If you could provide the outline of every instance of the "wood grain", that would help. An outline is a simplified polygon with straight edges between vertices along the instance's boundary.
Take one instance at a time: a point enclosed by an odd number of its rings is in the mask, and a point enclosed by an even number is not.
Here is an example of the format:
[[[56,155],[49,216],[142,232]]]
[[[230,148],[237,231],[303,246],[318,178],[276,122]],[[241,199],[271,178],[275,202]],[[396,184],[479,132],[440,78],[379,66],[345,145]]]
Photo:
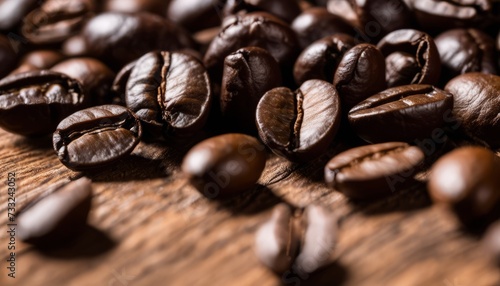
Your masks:
[[[56,249],[42,250],[16,241],[17,269],[15,279],[8,278],[6,267],[8,235],[6,231],[7,215],[7,190],[4,183],[0,195],[0,236],[1,272],[0,285],[281,285],[404,285],[479,286],[500,285],[500,272],[491,265],[479,246],[480,235],[466,232],[448,211],[432,205],[426,193],[424,184],[400,191],[387,199],[370,202],[353,202],[323,185],[322,180],[323,165],[340,149],[334,148],[317,160],[305,165],[296,165],[271,155],[263,175],[255,187],[239,197],[221,202],[207,200],[190,186],[179,171],[179,165],[190,144],[165,145],[141,143],[130,158],[112,166],[85,175],[93,180],[94,194],[89,225],[78,239]],[[338,216],[340,224],[339,244],[332,257],[332,264],[310,277],[299,277],[293,274],[277,276],[260,265],[253,253],[254,234],[259,225],[268,218],[271,208],[279,202],[286,202],[299,207],[315,202],[328,207]],[[82,175],[67,169],[56,158],[49,138],[28,139],[0,131],[0,175],[5,182],[8,172],[17,172],[17,196],[18,208],[52,186],[63,183]]]

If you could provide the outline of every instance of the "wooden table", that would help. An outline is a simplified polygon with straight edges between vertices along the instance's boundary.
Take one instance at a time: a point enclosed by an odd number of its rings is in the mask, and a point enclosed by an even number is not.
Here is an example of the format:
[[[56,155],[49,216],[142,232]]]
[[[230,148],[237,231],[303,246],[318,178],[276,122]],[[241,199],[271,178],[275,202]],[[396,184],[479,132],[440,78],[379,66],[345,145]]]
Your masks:
[[[265,172],[254,189],[237,198],[221,202],[207,200],[186,183],[178,167],[188,147],[141,143],[130,158],[108,168],[86,175],[93,180],[94,196],[88,227],[77,240],[57,249],[42,250],[16,240],[16,279],[7,277],[8,240],[7,225],[7,185],[2,183],[0,195],[0,236],[1,272],[0,285],[192,285],[279,285],[285,282],[293,282],[286,285],[394,285],[398,286],[415,285],[464,286],[500,285],[500,273],[488,261],[479,246],[480,235],[464,231],[453,217],[443,209],[432,205],[423,185],[399,192],[387,199],[370,202],[353,202],[325,187],[322,181],[323,165],[337,150],[332,150],[314,162],[304,165],[295,165],[275,156],[270,156]],[[291,275],[281,277],[273,274],[260,265],[253,253],[254,233],[261,223],[268,218],[272,207],[283,200],[298,207],[316,203],[329,207],[338,217],[340,224],[339,244],[332,256],[334,262],[322,271],[305,279]],[[50,138],[28,139],[0,131],[0,175],[5,183],[9,172],[16,172],[16,200],[18,208],[51,186],[63,183],[80,175],[63,166],[57,159],[51,146]]]

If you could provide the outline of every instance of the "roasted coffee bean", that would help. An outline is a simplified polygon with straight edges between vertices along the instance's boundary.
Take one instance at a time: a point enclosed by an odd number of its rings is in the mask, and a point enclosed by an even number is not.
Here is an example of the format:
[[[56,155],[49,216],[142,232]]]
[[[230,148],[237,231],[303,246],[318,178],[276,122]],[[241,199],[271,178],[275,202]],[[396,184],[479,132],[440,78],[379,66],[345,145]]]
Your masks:
[[[454,98],[453,114],[461,124],[460,129],[468,136],[482,143],[490,146],[494,148],[500,147],[500,122],[498,119],[500,112],[500,77],[481,73],[468,73],[452,79],[444,89],[453,94]]]
[[[388,89],[370,97],[357,105],[350,110],[348,116],[349,122],[358,135],[363,139],[371,143],[377,143],[393,141],[398,141],[411,142],[415,140],[430,137],[435,130],[443,127],[448,113],[453,109],[453,94],[428,85],[408,85]]]
[[[340,0],[323,0],[328,3],[326,6],[328,11],[332,14],[345,20],[358,30],[360,31],[364,29],[363,28],[360,23],[358,16],[354,8],[352,1]]]
[[[241,49],[230,55],[225,59],[222,85],[221,90],[221,110],[228,126],[232,126],[232,129],[242,132],[249,132],[254,133],[256,130],[255,119],[256,109],[260,99],[266,92],[276,87],[281,86],[282,80],[279,66],[275,59],[265,50],[257,47],[250,47]]]
[[[59,73],[47,71],[38,71],[19,74],[7,77],[0,82],[0,126],[10,132],[27,136],[48,134],[53,132],[59,122],[67,116],[76,111],[84,108],[89,105],[89,96],[85,94],[79,82],[64,75]]]
[[[103,105],[101,106],[88,108],[74,113],[61,121],[53,135],[53,146],[59,159],[64,165],[73,170],[83,170],[105,166],[115,162],[130,154],[141,139],[142,130],[141,125],[139,120],[131,111],[124,107],[116,105]]]
[[[98,60],[91,58],[73,58],[64,61],[51,68],[51,70],[65,74],[74,79],[78,80],[81,84],[85,91],[91,98],[93,104],[96,105],[108,104],[112,102],[112,99],[110,91],[115,75],[108,67]]]
[[[147,12],[163,16],[167,8],[169,1],[161,0],[104,0],[103,10],[107,12],[111,12],[134,13]]]
[[[37,44],[44,44],[59,43],[80,31],[86,21],[90,19],[93,14],[96,10],[96,5],[93,0],[48,0],[43,3],[39,9],[35,9],[25,17],[23,21],[22,32],[23,36],[27,38],[30,42]]]
[[[137,114],[138,118],[145,124],[145,128],[154,136],[165,135],[163,136],[193,134],[203,127],[208,117],[212,97],[209,77],[202,63],[192,56],[182,53],[166,52],[151,52],[140,58],[132,70],[127,84],[126,95],[126,102],[128,107]]]
[[[91,181],[85,177],[51,190],[50,194],[36,199],[20,211],[16,219],[19,239],[28,243],[43,247],[54,247],[73,239],[84,229],[91,206],[92,192]]]
[[[429,192],[432,198],[435,202],[446,206],[453,210],[463,222],[467,223],[483,217],[489,214],[500,200],[500,176],[498,176],[500,169],[500,159],[493,153],[485,148],[477,147],[462,147],[451,152],[440,158],[432,167],[428,185]]]
[[[60,53],[56,51],[50,50],[36,50],[25,55],[20,61],[19,65],[15,70],[10,73],[13,74],[17,74],[26,72],[50,69],[50,68],[64,59],[64,56]]]
[[[438,51],[432,38],[427,34],[420,31],[409,29],[404,29],[392,32],[384,37],[377,46],[386,58],[386,79],[389,87],[393,87],[410,84],[436,84],[439,80],[441,69],[441,63]]]
[[[153,14],[145,13],[130,14],[118,13],[103,13],[93,18],[83,27],[82,35],[83,53],[98,58],[114,67],[120,68],[124,65],[140,57],[149,51],[158,50],[176,50],[192,46],[192,40],[188,34],[169,21]]]
[[[11,72],[14,67],[15,67],[17,59],[17,56],[10,43],[9,39],[4,36],[0,34],[0,79],[1,79],[10,72]]]
[[[294,66],[294,76],[295,82],[299,85],[308,80],[313,79],[319,79],[331,82],[333,79],[335,71],[345,52],[355,46],[357,42],[354,38],[346,34],[338,33],[333,35],[323,38],[313,43],[301,52]]]
[[[300,275],[309,274],[314,272],[329,263],[331,259],[331,255],[336,245],[337,239],[338,225],[337,220],[334,215],[322,207],[317,205],[310,205],[306,207],[304,211],[300,210],[293,214],[289,206],[285,204],[279,204],[273,210],[272,217],[260,227],[256,234],[255,245],[255,252],[259,260],[267,267],[279,274],[290,271]]]
[[[256,138],[241,134],[234,133],[222,135],[205,140],[193,147],[186,155],[182,164],[182,170],[187,177],[190,183],[201,193],[208,198],[213,199],[219,199],[237,195],[254,186],[264,169],[266,160],[266,149]]]
[[[167,17],[177,24],[182,26],[191,31],[198,31],[207,28],[217,26],[221,24],[221,17],[226,0],[192,0],[188,1],[180,0],[171,0],[167,13]]]
[[[492,74],[496,74],[497,70],[496,53],[494,39],[487,34],[475,29],[457,29],[446,31],[435,38],[435,42],[438,49],[443,67],[443,82],[447,82],[452,78],[460,74],[472,72],[480,72]]]
[[[330,160],[325,168],[325,180],[328,185],[350,198],[357,199],[371,199],[384,197],[392,194],[399,189],[406,187],[415,182],[413,176],[421,169],[425,156],[423,152],[420,148],[400,142],[385,143],[354,148],[339,154]]]
[[[314,42],[325,37],[338,33],[343,33],[354,36],[357,33],[354,28],[347,22],[345,20],[330,13],[324,8],[314,7],[303,12],[292,22],[291,27],[297,34],[301,48],[304,49]]]
[[[493,262],[500,268],[500,221],[497,221],[489,227],[483,239],[482,244],[483,251],[485,255],[490,257]]]
[[[126,86],[128,81],[130,77],[130,75],[137,62],[137,60],[131,62],[122,68],[117,74],[114,80],[111,88],[113,92],[113,103],[115,104],[122,105],[126,105],[125,95],[126,91]]]
[[[0,30],[9,30],[15,28],[19,24],[20,24],[24,16],[30,12],[40,1],[36,0],[0,0]]]
[[[337,91],[333,85],[327,82],[319,80],[310,80],[303,83],[299,89],[294,92],[287,88],[283,87],[272,89],[263,96],[257,107],[256,119],[259,135],[262,140],[272,151],[293,161],[309,161],[322,154],[332,142],[340,125],[340,102]]]
[[[248,14],[231,16],[226,18],[224,22],[220,33],[211,43],[204,57],[204,61],[212,76],[212,80],[216,82],[221,78],[225,57],[241,48],[249,46],[256,46],[267,50],[277,61],[283,67],[291,67],[298,53],[298,46],[295,34],[286,23],[268,13],[262,12],[256,12]],[[279,39],[278,43],[276,39]]]
[[[227,0],[224,9],[225,16],[238,13],[240,11],[250,12],[259,11],[267,12],[289,23],[293,21],[301,12],[301,10],[298,1],[280,0],[275,0],[271,1],[267,0]]]
[[[385,75],[385,60],[381,52],[374,46],[370,44],[361,44],[354,47],[345,53],[335,72],[333,83],[339,93],[341,100],[342,108],[346,114],[353,107],[362,101],[386,88]]]

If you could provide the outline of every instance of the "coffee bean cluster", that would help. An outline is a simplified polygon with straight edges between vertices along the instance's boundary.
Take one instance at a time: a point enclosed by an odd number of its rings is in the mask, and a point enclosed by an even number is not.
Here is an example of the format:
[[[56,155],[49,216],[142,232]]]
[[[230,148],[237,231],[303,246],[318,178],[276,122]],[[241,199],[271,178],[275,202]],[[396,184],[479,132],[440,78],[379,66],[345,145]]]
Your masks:
[[[267,156],[272,152],[299,165],[316,160],[335,145],[344,147],[345,151],[333,157],[324,168],[325,184],[353,200],[371,200],[390,196],[402,189],[427,181],[431,199],[453,212],[467,226],[490,222],[498,217],[500,206],[500,160],[494,152],[500,147],[500,2],[493,0],[450,1],[440,0],[251,0],[102,0],[0,0],[0,128],[26,137],[51,136],[56,156],[67,168],[84,172],[113,164],[128,156],[140,142],[185,142],[194,146],[185,156],[181,169],[192,186],[209,199],[223,199],[236,196],[255,185],[265,168]],[[313,204],[304,208],[280,204],[256,235],[256,253],[264,265],[279,273],[294,269],[300,274],[311,273],[327,264],[336,242],[337,221],[327,208]],[[35,201],[18,215],[21,238],[28,242],[42,245],[53,242],[53,237],[72,237],[84,223],[90,208],[91,182],[83,178],[59,188]],[[500,226],[497,222],[488,233],[485,245],[500,259]],[[199,143],[200,134],[207,139]]]

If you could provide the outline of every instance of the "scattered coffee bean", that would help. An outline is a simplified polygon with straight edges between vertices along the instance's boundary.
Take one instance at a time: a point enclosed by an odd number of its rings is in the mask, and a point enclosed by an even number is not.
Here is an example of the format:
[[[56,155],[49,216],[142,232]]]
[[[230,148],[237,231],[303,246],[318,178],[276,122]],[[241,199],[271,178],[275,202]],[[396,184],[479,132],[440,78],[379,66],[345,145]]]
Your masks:
[[[103,105],[96,107],[89,108],[77,112],[64,119],[58,126],[53,136],[53,146],[60,161],[69,168],[73,170],[83,170],[105,166],[115,162],[130,154],[139,142],[141,138],[142,131],[140,121],[131,111],[124,107],[116,105]]]
[[[310,80],[303,83],[299,89],[294,92],[287,88],[283,87],[272,89],[263,96],[257,107],[256,119],[259,136],[270,149],[277,154],[293,161],[309,161],[321,155],[331,145],[339,127],[341,114],[339,97],[335,87],[330,83],[320,80]]]
[[[20,61],[19,65],[15,70],[10,73],[12,74],[17,74],[26,72],[42,70],[49,69],[61,61],[64,60],[64,56],[60,53],[56,51],[50,50],[36,50],[25,55]]]
[[[289,23],[293,21],[301,12],[300,5],[299,7],[298,1],[280,0],[275,0],[271,1],[267,0],[227,0],[224,9],[225,16],[235,14],[240,11],[250,12],[259,11],[267,12]]]
[[[41,1],[35,0],[2,0],[0,3],[0,30],[9,30],[14,28],[22,22],[23,17],[31,11]]]
[[[192,0],[188,1],[182,0],[170,0],[170,2],[167,13],[167,17],[175,23],[184,27],[191,31],[198,31],[204,28],[214,27],[220,25],[223,12],[224,4],[227,0]]]
[[[389,142],[380,144],[364,146],[348,150],[339,154],[330,160],[325,168],[325,180],[328,185],[352,199],[370,199],[388,196],[412,183],[415,183],[413,176],[421,169],[425,156],[420,148],[400,142]]]
[[[170,1],[160,0],[104,0],[103,11],[108,12],[134,13],[147,12],[159,15],[160,16],[164,16],[164,14]]]
[[[28,243],[44,247],[49,246],[53,247],[73,239],[82,231],[86,224],[88,214],[91,207],[92,192],[91,181],[86,178],[82,178],[59,187],[48,195],[37,199],[19,212],[16,219],[19,239]]]
[[[192,148],[186,155],[182,164],[182,170],[187,176],[190,183],[201,193],[208,198],[213,199],[219,199],[237,195],[253,186],[260,177],[265,167],[266,157],[265,147],[255,138],[250,136],[235,133],[217,136],[203,141]]]

